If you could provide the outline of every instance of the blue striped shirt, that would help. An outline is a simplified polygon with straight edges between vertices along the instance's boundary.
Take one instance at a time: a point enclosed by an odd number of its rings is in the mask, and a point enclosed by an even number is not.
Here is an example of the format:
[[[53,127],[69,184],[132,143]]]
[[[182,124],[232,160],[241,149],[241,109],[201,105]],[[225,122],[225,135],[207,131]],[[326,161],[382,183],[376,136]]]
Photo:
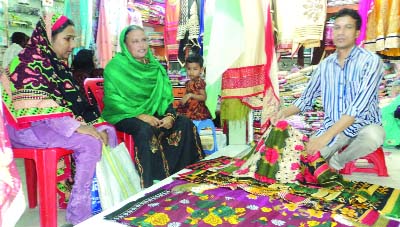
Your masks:
[[[340,119],[342,115],[347,115],[355,117],[355,122],[343,131],[346,136],[355,137],[361,128],[367,125],[374,124],[381,124],[381,114],[378,97],[379,86],[383,76],[383,65],[379,56],[355,45],[348,56],[345,60],[343,69],[339,64],[336,52],[332,54],[323,61],[322,61],[313,74],[302,96],[292,103],[302,111],[310,110],[314,101],[317,97],[321,96],[323,106],[325,115],[322,127],[317,132],[317,136],[329,129],[332,125]]]

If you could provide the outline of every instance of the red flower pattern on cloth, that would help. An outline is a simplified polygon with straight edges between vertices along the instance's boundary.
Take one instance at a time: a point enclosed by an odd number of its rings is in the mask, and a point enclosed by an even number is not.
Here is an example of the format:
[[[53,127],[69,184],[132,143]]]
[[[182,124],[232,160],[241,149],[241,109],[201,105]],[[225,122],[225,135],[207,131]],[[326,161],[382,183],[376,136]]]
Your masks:
[[[267,161],[272,164],[272,165],[276,163],[279,158],[279,154],[277,150],[273,148],[268,148],[265,154],[265,157],[266,161]]]
[[[278,129],[283,130],[281,131],[288,129],[286,128],[290,125],[289,124],[287,121],[278,121],[275,127]]]

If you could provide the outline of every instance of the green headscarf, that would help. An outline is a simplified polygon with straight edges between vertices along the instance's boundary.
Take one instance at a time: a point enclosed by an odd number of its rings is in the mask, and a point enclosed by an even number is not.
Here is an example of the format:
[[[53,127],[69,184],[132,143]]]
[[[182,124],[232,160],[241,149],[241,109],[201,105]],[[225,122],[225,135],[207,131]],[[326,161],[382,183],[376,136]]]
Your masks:
[[[145,57],[148,61],[147,64],[140,62],[133,57],[127,48],[124,40],[127,32],[132,30],[131,25],[121,32],[120,39],[121,52],[116,54],[114,58],[106,65],[104,73],[104,102],[105,106],[102,114],[105,120],[113,124],[115,124],[124,119],[134,117],[142,114],[155,115],[153,114],[164,115],[168,107],[173,101],[172,86],[166,71],[162,65],[155,59],[149,49]],[[140,28],[133,28],[134,31]]]

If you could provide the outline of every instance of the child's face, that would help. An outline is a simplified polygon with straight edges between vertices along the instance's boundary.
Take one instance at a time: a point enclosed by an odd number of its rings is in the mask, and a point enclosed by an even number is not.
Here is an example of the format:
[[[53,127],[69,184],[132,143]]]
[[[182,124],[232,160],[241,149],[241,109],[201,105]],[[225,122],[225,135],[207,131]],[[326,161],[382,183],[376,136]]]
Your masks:
[[[199,78],[203,71],[203,68],[197,63],[186,63],[186,67],[187,75],[188,75],[190,79],[194,79]]]

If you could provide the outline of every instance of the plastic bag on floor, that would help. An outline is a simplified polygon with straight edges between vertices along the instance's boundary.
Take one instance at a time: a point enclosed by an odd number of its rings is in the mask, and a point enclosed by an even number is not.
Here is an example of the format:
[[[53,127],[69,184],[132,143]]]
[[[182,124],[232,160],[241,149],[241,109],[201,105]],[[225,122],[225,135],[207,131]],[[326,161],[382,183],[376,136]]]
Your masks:
[[[97,163],[96,170],[101,205],[104,210],[110,208],[115,204],[122,201],[135,194],[141,190],[140,183],[140,178],[137,172],[126,147],[124,143],[120,143],[117,147],[111,148],[108,146],[103,146],[102,156],[101,160]]]

